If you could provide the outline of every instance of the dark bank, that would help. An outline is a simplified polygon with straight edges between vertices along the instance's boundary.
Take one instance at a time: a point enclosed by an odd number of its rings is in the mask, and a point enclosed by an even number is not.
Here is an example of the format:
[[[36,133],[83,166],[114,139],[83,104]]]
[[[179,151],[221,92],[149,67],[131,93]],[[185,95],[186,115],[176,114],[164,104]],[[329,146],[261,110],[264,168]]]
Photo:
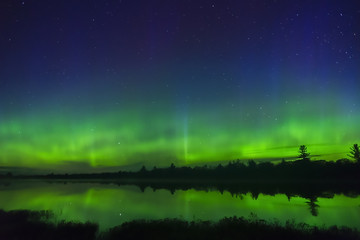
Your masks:
[[[205,221],[187,221],[175,219],[149,220],[138,220],[124,223],[108,230],[104,232],[100,232],[96,223],[86,223],[66,222],[62,221],[58,223],[51,223],[52,213],[47,211],[11,211],[7,212],[0,210],[0,238],[10,240],[34,239],[41,240],[49,239],[60,240],[66,239],[75,240],[104,240],[127,239],[232,239],[328,239],[360,239],[360,233],[356,230],[344,227],[337,227],[321,228],[312,226],[302,223],[296,223],[289,220],[283,227],[275,220],[271,222],[259,219],[255,215],[250,219],[246,219],[242,217],[236,217],[224,218],[217,222]]]

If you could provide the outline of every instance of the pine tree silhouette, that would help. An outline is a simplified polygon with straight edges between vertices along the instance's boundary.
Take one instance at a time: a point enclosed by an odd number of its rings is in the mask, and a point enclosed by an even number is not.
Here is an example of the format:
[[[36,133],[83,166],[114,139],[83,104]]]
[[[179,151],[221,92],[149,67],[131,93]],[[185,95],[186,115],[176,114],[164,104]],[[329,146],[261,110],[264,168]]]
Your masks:
[[[309,161],[310,159],[310,153],[307,152],[307,147],[305,145],[301,145],[299,148],[299,154],[298,158],[302,159],[300,160]]]
[[[351,148],[350,146],[350,154],[347,155],[352,158],[358,163],[360,163],[360,152],[358,144],[354,144]]]

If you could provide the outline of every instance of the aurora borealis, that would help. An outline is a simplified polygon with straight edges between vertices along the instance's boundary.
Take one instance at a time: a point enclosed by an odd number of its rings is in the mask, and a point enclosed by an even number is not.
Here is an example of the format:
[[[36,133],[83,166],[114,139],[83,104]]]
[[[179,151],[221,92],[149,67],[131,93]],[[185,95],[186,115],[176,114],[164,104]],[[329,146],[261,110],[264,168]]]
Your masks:
[[[155,166],[183,165],[235,160],[262,159],[276,160],[296,157],[299,144],[306,144],[314,159],[334,160],[346,157],[350,146],[360,141],[360,5],[358,1],[262,0],[168,1],[122,0],[116,1],[4,0],[0,5],[0,166],[68,171],[92,170],[97,167],[118,167],[144,164],[149,167]]]

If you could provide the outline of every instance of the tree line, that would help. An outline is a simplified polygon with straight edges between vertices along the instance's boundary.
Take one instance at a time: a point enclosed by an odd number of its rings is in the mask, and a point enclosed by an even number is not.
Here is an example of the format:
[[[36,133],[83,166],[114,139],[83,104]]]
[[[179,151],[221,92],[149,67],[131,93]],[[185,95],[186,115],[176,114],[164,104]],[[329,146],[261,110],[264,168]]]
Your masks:
[[[297,160],[293,161],[286,161],[284,158],[280,163],[276,164],[269,162],[262,162],[258,163],[252,160],[246,162],[239,160],[229,162],[225,165],[219,164],[216,166],[203,166],[191,167],[185,166],[181,167],[177,167],[172,163],[168,168],[160,168],[154,167],[150,170],[143,166],[138,172],[124,171],[109,173],[71,174],[51,174],[31,177],[55,179],[84,179],[88,178],[111,179],[174,179],[179,180],[202,179],[225,180],[231,179],[246,180],[304,180],[329,180],[333,179],[346,180],[360,180],[360,153],[358,144],[354,144],[350,149],[348,156],[354,160],[342,159],[335,161],[327,161],[323,160],[311,161],[311,156],[306,146],[302,144],[299,148],[299,152]],[[8,178],[14,177],[9,173],[1,177]]]

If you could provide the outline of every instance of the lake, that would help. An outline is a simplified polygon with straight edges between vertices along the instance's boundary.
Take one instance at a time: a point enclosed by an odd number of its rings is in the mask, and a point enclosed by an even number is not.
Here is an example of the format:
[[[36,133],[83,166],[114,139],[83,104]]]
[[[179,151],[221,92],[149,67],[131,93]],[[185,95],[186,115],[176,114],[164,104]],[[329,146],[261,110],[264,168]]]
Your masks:
[[[28,210],[51,210],[55,215],[57,220],[77,221],[84,222],[89,221],[98,223],[102,230],[136,219],[152,219],[175,218],[190,220],[218,220],[225,217],[240,216],[270,220],[276,219],[281,223],[285,223],[288,219],[297,222],[303,222],[311,225],[326,226],[337,225],[360,229],[360,195],[325,194],[313,200],[295,195],[290,198],[285,194],[279,193],[270,195],[261,193],[255,194],[250,192],[243,194],[232,194],[227,191],[221,192],[215,189],[205,190],[198,190],[192,189],[171,191],[164,189],[140,188],[135,185],[121,185],[100,183],[52,182],[34,180],[0,182],[0,208],[6,211],[23,209]]]

